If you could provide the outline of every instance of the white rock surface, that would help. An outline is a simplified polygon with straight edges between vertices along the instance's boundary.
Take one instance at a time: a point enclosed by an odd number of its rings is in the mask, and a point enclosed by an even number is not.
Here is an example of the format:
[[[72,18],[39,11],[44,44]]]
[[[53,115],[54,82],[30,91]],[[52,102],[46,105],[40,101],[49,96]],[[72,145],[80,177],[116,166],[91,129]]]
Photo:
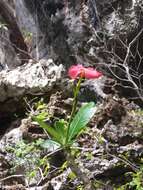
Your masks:
[[[57,82],[58,81],[60,80],[62,75],[63,67],[62,65],[56,66],[52,60],[53,59],[48,59],[50,60],[42,60],[36,63],[35,63],[31,61],[28,63],[22,66],[10,71],[4,71],[0,72],[0,102],[2,102],[9,98],[18,98],[25,95],[26,94],[31,94],[35,95],[41,93],[49,92]]]

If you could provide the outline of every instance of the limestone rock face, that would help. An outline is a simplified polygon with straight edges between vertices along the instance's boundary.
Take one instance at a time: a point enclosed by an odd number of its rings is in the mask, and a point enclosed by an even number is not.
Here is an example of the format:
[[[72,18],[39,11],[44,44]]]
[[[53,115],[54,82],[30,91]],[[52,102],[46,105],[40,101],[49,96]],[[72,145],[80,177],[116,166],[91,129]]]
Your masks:
[[[9,33],[7,28],[4,24],[2,28],[0,28],[0,71],[4,70],[5,69],[13,69],[20,65],[21,63],[21,62],[17,56],[14,49],[11,44],[9,37]]]
[[[7,120],[6,118],[10,115],[15,113],[16,111],[21,112],[23,109],[23,97],[26,96],[31,96],[29,95],[36,96],[43,95],[47,93],[51,94],[54,87],[61,79],[63,70],[63,66],[61,65],[58,66],[54,64],[54,63],[51,59],[49,60],[40,60],[42,61],[36,63],[32,63],[32,62],[16,68],[10,71],[5,71],[5,70],[0,72],[0,121],[4,121],[4,117]]]
[[[142,30],[143,20],[142,22],[143,15],[141,1],[139,0],[136,1],[132,0],[123,1],[119,0],[108,0],[110,1],[103,0],[99,1],[95,0],[90,0],[86,1],[80,0],[76,1],[70,0],[56,0],[52,1],[38,0],[34,2],[30,0],[23,0],[28,11],[29,11],[34,19],[36,14],[36,19],[38,31],[37,41],[38,47],[38,57],[39,59],[44,57],[53,58],[56,63],[62,63],[67,69],[70,65],[77,64],[82,64],[86,66],[93,66],[98,67],[106,74],[112,76],[122,83],[121,86],[130,86],[131,88],[124,89],[126,96],[128,91],[133,87],[133,91],[128,94],[133,94],[133,96],[142,96],[141,90],[143,85],[140,79],[143,70],[142,57],[143,54],[142,49]],[[134,92],[137,88],[133,85],[135,84],[140,87],[139,92]],[[128,68],[122,67],[121,65],[126,62]],[[130,74],[134,77],[127,76],[127,68]],[[129,50],[130,52],[128,55],[128,47],[131,42]],[[132,77],[133,83],[131,84],[130,80]],[[122,81],[123,78],[127,82]]]
[[[118,36],[124,35],[127,36],[133,34],[140,28],[141,24],[141,19],[140,15],[142,15],[141,6],[140,0],[136,1],[132,0],[123,1],[117,0],[108,0],[110,1],[103,0],[99,1],[93,0],[84,1],[80,0],[79,1],[67,0],[58,0],[52,1],[38,0],[34,2],[30,0],[21,0],[26,7],[32,15],[33,19],[35,19],[35,15],[37,15],[36,20],[39,29],[38,32],[38,42],[42,48],[39,51],[39,58],[46,56],[51,57],[66,65],[70,65],[74,63],[92,64],[96,61],[96,56],[94,57],[94,61],[90,59],[90,54],[97,50],[101,45],[98,40],[106,40],[101,37],[101,35],[105,35],[107,40],[109,37],[110,39],[115,38]],[[103,33],[98,36],[97,37],[96,33]]]
[[[36,32],[36,24],[34,20],[34,19],[25,6],[24,1],[22,0],[18,0],[20,1],[15,1],[15,12],[19,27],[20,27],[23,32],[32,32],[35,36]]]
[[[41,60],[40,62],[36,63],[29,63],[27,64],[10,71],[2,71],[0,74],[0,101],[2,102],[6,100],[8,98],[17,98],[24,95],[25,94],[35,94],[43,91],[44,92],[50,91],[58,80],[61,78],[61,74],[63,70],[62,64],[58,66],[54,64],[52,60],[51,59],[49,60]]]
[[[1,70],[5,69],[9,69],[9,71],[2,71],[0,74],[0,101],[3,102],[10,98],[14,98],[21,97],[25,94],[34,94],[39,93],[42,89],[44,92],[51,89],[56,82],[61,71],[61,66],[57,66],[62,64],[64,68],[68,68],[70,65],[77,64],[82,64],[86,66],[94,66],[108,75],[112,70],[117,77],[124,79],[126,74],[121,66],[114,67],[114,63],[118,63],[122,64],[126,56],[127,49],[122,42],[127,41],[127,45],[138,33],[142,25],[142,16],[141,1],[127,0],[128,1],[112,0],[107,1],[103,0],[99,1],[91,0],[86,1],[78,0],[34,0],[20,0],[15,2],[15,14],[18,19],[19,26],[22,32],[25,30],[27,35],[32,33],[32,47],[31,56],[38,61],[39,60],[46,60],[37,63],[24,65],[17,68],[15,68],[21,64],[17,58],[14,49],[1,38],[0,49],[0,54]],[[142,34],[137,38],[139,43],[135,43],[135,47],[130,48],[133,56],[128,58],[129,64],[129,71],[133,72],[133,76],[141,75],[143,70],[140,58],[142,55],[142,49],[140,48],[142,40]],[[9,35],[6,30],[1,36],[8,39]],[[54,63],[53,65],[49,65],[49,61],[45,61],[48,59],[53,59]],[[139,55],[136,55],[134,50],[137,46],[139,47],[138,51]],[[142,82],[136,79],[136,84],[142,86]],[[138,63],[135,68],[134,63]]]
[[[83,148],[81,151],[81,155],[77,157],[77,162],[81,168],[90,171],[92,179],[103,179],[107,185],[107,189],[111,189],[109,180],[112,176],[111,185],[115,183],[115,179],[122,182],[126,172],[137,171],[143,155],[143,136],[143,116],[142,111],[139,107],[123,98],[127,92],[127,97],[132,96],[134,98],[143,97],[143,65],[142,61],[143,53],[142,47],[143,41],[143,17],[142,0],[33,0],[15,0],[16,16],[18,19],[18,24],[22,32],[26,32],[25,39],[32,33],[32,38],[27,38],[30,40],[31,50],[29,53],[33,58],[23,65],[20,63],[14,50],[4,38],[9,39],[9,35],[6,30],[0,29],[0,127],[4,132],[8,124],[8,117],[11,122],[11,115],[19,113],[22,106],[23,97],[28,96],[31,98],[43,95],[48,94],[49,101],[47,105],[48,109],[48,113],[56,118],[66,118],[70,113],[72,102],[71,96],[72,92],[71,83],[68,78],[64,78],[63,71],[73,64],[81,64],[94,67],[103,73],[103,77],[93,80],[86,80],[82,82],[79,97],[79,102],[97,101],[97,112],[89,127],[89,131],[79,137],[78,142]],[[13,157],[6,157],[5,150],[6,144],[16,143],[24,138],[26,131],[22,131],[22,127],[26,120],[23,120],[22,125],[16,124],[17,127],[5,133],[0,141],[0,149],[4,152],[0,152],[0,177],[7,177],[9,170],[9,158],[13,161]],[[41,137],[41,131],[34,133],[36,127],[34,123],[30,123],[30,130],[34,135],[29,138],[33,142],[37,137]],[[134,83],[136,86],[136,93],[132,93]],[[117,84],[123,88],[117,92]],[[34,159],[37,154],[31,154]],[[57,162],[62,160],[57,156]],[[90,154],[86,151],[89,147]],[[27,185],[25,182],[19,184]],[[124,96],[121,96],[123,91]],[[34,190],[34,187],[29,188]],[[19,170],[24,171],[23,168]],[[40,180],[38,174],[38,181]]]
[[[52,89],[57,80],[62,67],[60,64],[67,69],[70,65],[77,64],[82,64],[86,66],[94,66],[105,74],[114,73],[117,77],[126,79],[124,68],[120,67],[124,60],[126,55],[127,49],[122,42],[128,41],[126,45],[138,34],[142,25],[142,16],[141,1],[127,0],[129,1],[111,0],[108,1],[104,0],[99,1],[93,0],[84,1],[80,0],[34,0],[20,0],[15,2],[15,14],[18,19],[19,26],[22,32],[26,30],[26,35],[32,34],[32,42],[30,42],[32,46],[31,55],[38,63],[31,64],[29,63],[17,68],[15,68],[21,64],[17,58],[14,49],[1,38],[0,49],[0,54],[1,70],[6,69],[10,71],[2,71],[0,74],[0,101],[3,102],[10,98],[16,98],[21,97],[25,94],[32,94],[41,93],[41,88],[44,92]],[[131,71],[134,76],[141,75],[143,70],[140,58],[142,57],[142,49],[140,48],[142,43],[142,34],[137,38],[138,41],[131,50],[133,56],[128,58],[129,64],[129,71]],[[1,35],[8,39],[9,35],[6,31],[0,30],[4,33]],[[142,86],[141,78],[135,80],[136,84]],[[53,59],[54,63],[53,65],[49,65],[49,61],[45,61],[48,59]],[[139,55],[135,54],[135,47],[139,47],[138,51]],[[119,62],[121,64],[116,66],[114,64]],[[39,60],[45,60],[44,63]],[[128,85],[128,83],[121,86]],[[135,68],[135,63],[137,63]]]
[[[134,32],[137,27],[139,20],[139,11],[136,10],[139,9],[139,8],[141,4],[140,0],[135,1],[133,0],[119,1],[121,0],[111,0],[107,1],[105,0],[101,0],[103,1],[98,1],[96,2],[100,20],[103,27],[106,31],[109,36],[112,37],[112,36],[117,34],[117,33],[121,35],[122,34],[126,35],[130,33],[128,32]]]

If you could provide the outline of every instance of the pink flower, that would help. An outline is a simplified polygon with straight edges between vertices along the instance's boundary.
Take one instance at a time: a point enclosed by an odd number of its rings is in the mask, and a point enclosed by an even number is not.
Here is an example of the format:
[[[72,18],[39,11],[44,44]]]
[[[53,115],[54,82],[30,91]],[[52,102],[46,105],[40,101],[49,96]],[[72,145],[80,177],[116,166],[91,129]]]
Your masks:
[[[73,65],[75,66],[71,66],[69,69],[68,74],[70,78],[75,79],[78,77],[81,77],[89,79],[93,79],[98,78],[103,75],[102,73],[97,71],[97,70],[90,67],[86,68],[81,65]]]

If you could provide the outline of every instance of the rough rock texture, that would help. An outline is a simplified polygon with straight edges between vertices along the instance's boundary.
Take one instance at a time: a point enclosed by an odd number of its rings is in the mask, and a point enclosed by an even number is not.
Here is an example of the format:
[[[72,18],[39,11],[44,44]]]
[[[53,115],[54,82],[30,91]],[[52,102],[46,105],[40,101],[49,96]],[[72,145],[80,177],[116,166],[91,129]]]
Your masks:
[[[33,18],[37,17],[36,16],[32,17],[32,16],[29,12],[27,8],[26,8],[23,0],[18,0],[20,1],[15,1],[15,12],[18,24],[23,34],[28,47],[29,53],[32,57],[38,60],[39,60],[39,55],[38,50],[42,48],[40,44],[38,39],[39,37],[39,32],[40,32],[37,25],[37,20]],[[36,49],[35,47],[36,45]]]
[[[43,36],[40,41],[43,42],[43,47],[40,51],[46,51],[48,56],[53,57],[59,61],[68,65],[72,63],[79,62],[85,64],[89,64],[88,55],[97,49],[99,45],[103,45],[98,42],[98,36],[101,40],[105,40],[101,36],[100,32],[104,34],[105,32],[105,39],[113,39],[119,36],[123,35],[127,36],[133,34],[140,28],[142,15],[140,0],[136,1],[130,0],[126,1],[114,0],[107,1],[105,0],[99,1],[91,0],[85,1],[87,2],[81,0],[77,1],[66,0],[58,1],[60,0],[50,1],[34,1],[23,0],[25,3],[25,5],[33,16],[34,19],[37,10],[37,21],[39,25],[39,31],[42,33],[39,35],[39,39]],[[99,32],[99,36],[96,35],[96,32]],[[48,28],[44,26],[48,24]]]
[[[136,1],[132,0],[120,1],[122,0],[111,0],[107,1],[104,0],[97,2],[97,7],[99,15],[99,17],[103,27],[107,33],[107,35],[111,37],[111,38],[114,36],[123,34],[127,36],[129,34],[135,32],[138,26],[137,27],[139,20],[139,12],[137,11],[137,7],[140,6],[141,1],[139,0]]]
[[[13,69],[20,65],[21,63],[21,62],[18,58],[14,50],[14,49],[11,44],[9,37],[9,33],[7,28],[5,24],[4,26],[0,28],[0,71],[4,70],[5,69]]]
[[[122,81],[121,85],[125,87],[122,94],[133,95],[136,99],[136,95],[129,91],[128,85],[134,89],[134,84],[140,88],[136,88],[137,95],[141,97],[143,86],[142,42],[143,32],[142,27],[143,23],[142,0],[135,0],[69,0],[17,0],[15,5],[16,9],[16,14],[20,28],[25,36],[26,43],[32,45],[30,53],[34,59],[25,64],[20,67],[14,50],[4,38],[9,39],[9,34],[6,30],[0,29],[0,60],[1,64],[0,75],[0,123],[2,139],[0,141],[0,184],[6,189],[10,188],[29,189],[52,189],[49,183],[52,178],[53,183],[52,186],[56,189],[55,182],[59,176],[59,171],[55,170],[56,165],[54,165],[54,172],[50,171],[45,178],[41,177],[41,171],[39,171],[34,178],[27,183],[27,177],[23,177],[29,168],[35,167],[32,159],[37,158],[48,153],[38,152],[33,152],[36,151],[30,143],[38,139],[47,137],[36,124],[23,119],[20,125],[18,120],[12,129],[11,128],[3,134],[7,127],[11,126],[10,121],[7,120],[9,113],[16,113],[21,111],[23,96],[35,96],[48,94],[49,100],[47,106],[49,115],[54,118],[67,118],[71,110],[72,101],[71,96],[72,89],[70,80],[64,78],[63,71],[73,64],[82,64],[86,66],[94,66],[108,76],[115,76],[118,82]],[[120,99],[116,94],[115,81],[103,76],[97,80],[88,80],[82,83],[80,93],[79,100],[83,102],[89,101],[93,101],[97,102],[97,112],[90,125],[87,131],[78,138],[78,144],[81,148],[77,157],[77,161],[83,171],[88,172],[91,179],[101,180],[105,183],[101,189],[113,189],[113,185],[124,183],[127,172],[138,171],[143,153],[143,118],[142,111],[134,104],[129,102],[125,99]],[[30,147],[30,159],[33,163],[28,166],[29,161],[26,157],[18,159],[18,164],[22,163],[15,172],[16,175],[22,174],[22,176],[6,179],[4,178],[11,175],[10,171],[15,165],[17,160],[14,152],[9,152],[6,148],[7,144],[18,150],[20,145],[15,144],[24,139],[30,141],[29,145],[24,144],[25,149]],[[69,184],[67,180],[68,187],[64,187],[63,183],[61,190],[78,185],[78,180],[71,179]],[[62,156],[56,155],[53,163],[63,163]],[[54,122],[51,118],[50,123]],[[113,94],[108,97],[107,94]],[[27,187],[30,183],[31,187]]]
[[[17,110],[18,110],[22,109],[23,105],[23,97],[27,95],[31,95],[36,96],[48,93],[51,94],[54,89],[54,86],[61,80],[63,71],[63,66],[61,65],[58,66],[54,64],[52,60],[48,60],[41,60],[40,62],[36,63],[31,61],[29,63],[12,70],[11,71],[5,70],[0,73],[0,100],[1,104],[0,109],[0,118],[7,117],[9,113],[13,113]]]
[[[63,69],[62,65],[58,66],[55,65],[52,60],[41,60],[40,62],[36,63],[31,62],[33,63],[26,64],[11,71],[4,71],[0,73],[0,79],[1,83],[0,88],[0,101],[2,102],[6,100],[8,98],[16,98],[22,96],[20,95],[24,96],[24,94],[34,94],[39,93],[40,89],[42,93],[52,90],[57,81],[61,79],[61,77]]]
[[[89,178],[97,180],[102,180],[101,186],[95,189],[113,189],[113,185],[123,184],[126,180],[126,174],[133,171],[136,172],[140,167],[141,159],[143,155],[143,136],[142,138],[143,130],[143,118],[142,111],[133,104],[123,99],[114,99],[109,98],[109,99],[104,100],[103,104],[98,105],[96,114],[86,132],[78,137],[78,145],[82,149],[78,151],[76,160],[80,167],[84,172],[89,173]],[[32,147],[31,146],[34,141],[40,137],[44,139],[48,137],[43,133],[42,129],[35,126],[35,123],[31,123],[31,119],[23,119],[17,128],[15,128],[15,124],[7,131],[0,141],[0,150],[1,148],[0,156],[1,162],[0,169],[1,173],[0,174],[2,179],[7,176],[9,176],[9,170],[13,167],[12,163],[18,159],[18,166],[13,174],[20,174],[24,175],[31,167],[35,168],[34,161],[31,162],[33,155],[38,159],[39,155],[48,155],[46,150],[43,152],[40,148],[40,154],[37,150],[34,144],[35,149],[31,149],[29,154],[30,158],[28,161],[28,156],[23,157],[18,154],[21,149],[24,150],[29,150],[26,147]],[[71,178],[69,182],[67,176],[70,173],[68,168],[60,174],[54,167],[54,172],[49,172],[47,176],[43,179],[39,177],[40,175],[38,172],[28,183],[34,188],[54,187],[52,189],[69,189],[78,185],[80,181]],[[56,96],[52,95],[49,103],[47,107],[49,114],[56,117],[65,118],[69,113],[70,103],[63,99],[63,96],[57,93]],[[27,177],[23,177],[18,180],[17,178],[11,178],[11,186],[17,181],[17,186],[21,184],[25,187],[27,185],[26,181]],[[54,158],[55,162],[52,162],[52,166],[56,164],[60,161],[64,162],[61,155],[56,155]],[[19,144],[21,148],[20,150],[17,143],[20,141],[25,139],[30,143],[26,146],[27,144]],[[17,147],[15,150],[16,154],[8,149],[9,145],[12,148]],[[4,183],[8,184],[8,178]],[[101,122],[101,117],[105,122]],[[104,108],[107,114],[105,116]],[[4,182],[0,181],[3,186]],[[26,149],[22,149],[24,145]],[[32,164],[27,167],[30,162]]]
[[[30,32],[34,35],[36,35],[36,24],[34,20],[34,18],[32,18],[32,16],[26,8],[24,4],[24,1],[20,0],[19,1],[15,1],[15,12],[18,24],[22,31],[23,32],[28,32],[26,33]]]
[[[29,56],[27,46],[25,42],[24,38],[17,23],[16,17],[15,16],[15,12],[12,3],[14,2],[12,1],[9,5],[8,1],[5,1],[1,0],[0,3],[0,15],[1,17],[0,21],[2,22],[1,28],[3,25],[3,24],[5,25],[9,34],[9,38],[8,39],[10,42],[10,44],[14,49],[21,62],[21,63],[25,63],[28,59],[29,61]],[[6,38],[5,40],[7,40]]]
[[[109,100],[108,105],[106,100],[107,107],[104,106],[104,104],[99,106],[98,112],[93,120],[94,127],[91,129],[91,133],[89,132],[85,134],[84,138],[80,138],[79,142],[84,148],[81,154],[81,157],[77,159],[83,162],[81,167],[89,169],[92,178],[94,176],[95,179],[102,179],[106,185],[107,180],[114,184],[119,183],[124,183],[125,173],[131,171],[137,171],[140,167],[141,159],[143,155],[143,136],[142,138],[143,131],[142,127],[143,123],[143,118],[142,111],[136,108],[135,104],[129,104],[124,100]],[[103,120],[104,120],[105,124],[101,122],[101,115]],[[126,104],[126,110],[124,109]],[[102,111],[105,110],[105,112]]]
[[[35,16],[36,14],[36,23],[38,27],[38,34],[37,43],[39,44],[38,53],[38,58],[47,57],[54,59],[55,63],[62,63],[66,68],[73,64],[78,63],[86,65],[93,65],[103,71],[107,75],[114,76],[122,87],[120,89],[121,93],[127,96],[132,95],[131,99],[136,96],[141,98],[143,94],[142,91],[143,86],[142,81],[142,73],[143,69],[142,64],[142,56],[143,54],[141,46],[142,42],[142,31],[140,31],[142,27],[142,15],[143,17],[141,1],[127,0],[128,1],[115,0],[105,1],[107,0],[98,1],[92,0],[84,1],[80,0],[76,1],[70,0],[66,0],[58,1],[60,0],[50,1],[38,0],[34,2],[27,0],[23,0],[27,8],[35,20]],[[129,45],[132,40],[133,40],[133,44]],[[130,52],[128,55],[128,45]],[[138,91],[136,86],[139,86]],[[128,77],[128,70],[130,75]],[[121,91],[122,88],[125,91]],[[130,92],[132,87],[132,92]]]
[[[87,0],[89,1],[57,0],[52,1],[38,0],[34,1],[30,0],[21,0],[15,2],[16,14],[20,28],[26,32],[27,38],[31,33],[33,34],[32,39],[28,39],[28,43],[32,44],[31,55],[37,60],[51,58],[54,60],[53,71],[55,67],[58,69],[61,63],[65,69],[66,68],[73,64],[80,63],[86,65],[86,66],[91,65],[104,72],[105,75],[114,75],[118,80],[118,82],[122,82],[121,88],[118,88],[121,94],[131,95],[134,97],[138,96],[142,97],[142,60],[142,51],[140,47],[142,40],[142,33],[138,36],[135,46],[131,47],[131,56],[128,56],[128,68],[132,75],[128,77],[125,69],[126,64],[122,67],[123,62],[125,58],[127,50],[123,41],[127,41],[127,45],[139,31],[142,24],[142,11],[140,1],[123,1],[117,0],[103,1]],[[40,93],[41,89],[46,92],[45,88],[51,89],[55,83],[56,73],[53,79],[45,79],[46,76],[51,78],[51,74],[48,73],[44,74],[45,69],[39,67],[41,63],[40,61],[37,72],[41,72],[43,79],[40,79],[40,75],[34,73],[36,68],[35,62],[32,67],[28,64],[9,72],[2,72],[0,75],[0,95],[1,93],[0,101],[11,101],[10,98],[14,98],[21,97],[25,94],[31,94]],[[15,68],[19,63],[17,60],[16,55],[12,47],[1,38],[2,42],[0,46],[1,58],[1,70],[7,67],[10,69]],[[88,90],[90,85],[88,84],[82,88],[83,94],[90,92],[91,99],[93,100],[96,89],[94,85]],[[128,86],[129,86],[138,93],[130,93]],[[10,35],[6,31],[0,30],[4,32],[1,37]],[[137,52],[135,51],[136,45],[139,48]],[[80,96],[84,102],[85,97]],[[101,92],[102,97],[106,95]],[[22,22],[21,23],[21,18],[25,18]],[[134,83],[130,82],[132,78]],[[26,19],[23,15],[27,15]],[[137,89],[135,85],[139,86]],[[127,86],[124,89],[123,86]],[[2,107],[6,107],[3,104]]]
[[[56,61],[63,64],[67,67],[72,64],[78,63],[82,63],[89,64],[84,54],[88,46],[84,47],[92,35],[89,25],[85,24],[84,16],[82,12],[83,7],[81,1],[35,1],[33,4],[33,1],[24,0],[26,6],[35,19],[35,14],[37,14],[36,20],[38,24],[39,28],[38,32],[38,44],[40,44],[39,54],[39,58],[45,57],[52,57]],[[49,27],[45,27],[46,24]]]

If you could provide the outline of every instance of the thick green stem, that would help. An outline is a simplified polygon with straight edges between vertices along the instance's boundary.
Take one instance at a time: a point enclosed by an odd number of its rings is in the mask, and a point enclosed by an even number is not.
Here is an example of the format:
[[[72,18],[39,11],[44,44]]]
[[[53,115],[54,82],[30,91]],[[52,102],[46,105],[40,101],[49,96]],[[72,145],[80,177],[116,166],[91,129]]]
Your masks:
[[[81,83],[83,78],[81,77],[80,77],[76,86],[75,85],[74,93],[74,97],[73,101],[71,114],[68,122],[67,134],[66,139],[66,144],[68,141],[69,131],[71,122],[75,114],[77,105],[77,99],[80,88]]]
[[[79,179],[79,180],[83,182],[84,186],[84,189],[87,190],[94,190],[94,188],[87,174],[83,172],[82,171],[78,166],[75,161],[75,157],[71,154],[70,146],[66,146],[65,151],[67,159],[68,162],[71,169],[76,175]],[[70,125],[74,116],[76,112],[77,104],[77,100],[80,88],[81,83],[83,78],[81,77],[80,77],[74,90],[74,97],[73,102],[72,109],[68,124],[66,140],[66,145],[68,145],[68,139],[69,135]]]

